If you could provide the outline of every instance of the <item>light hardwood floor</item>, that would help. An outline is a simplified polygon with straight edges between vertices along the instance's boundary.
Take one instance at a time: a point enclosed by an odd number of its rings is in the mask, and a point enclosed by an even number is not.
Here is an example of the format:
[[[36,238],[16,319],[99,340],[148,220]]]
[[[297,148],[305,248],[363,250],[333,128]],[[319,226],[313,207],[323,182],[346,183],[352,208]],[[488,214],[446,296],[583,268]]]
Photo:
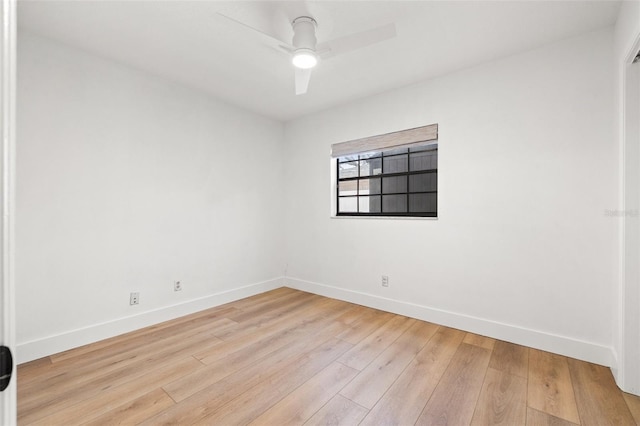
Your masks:
[[[83,424],[173,424],[230,425],[246,424],[371,425],[490,425],[632,425],[640,423],[640,398],[619,391],[608,368],[569,358],[287,288],[280,289],[24,364],[18,367],[18,424],[60,425]]]

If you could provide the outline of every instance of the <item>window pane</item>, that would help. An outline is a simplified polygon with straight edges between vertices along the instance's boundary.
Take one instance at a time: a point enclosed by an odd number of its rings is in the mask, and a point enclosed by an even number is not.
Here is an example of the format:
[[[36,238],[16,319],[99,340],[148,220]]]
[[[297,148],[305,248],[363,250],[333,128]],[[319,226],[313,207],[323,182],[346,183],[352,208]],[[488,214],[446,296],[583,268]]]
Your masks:
[[[364,153],[360,154],[359,158],[362,160],[363,159],[365,159],[377,157],[381,157],[383,153],[379,152],[372,152],[370,153]]]
[[[430,151],[424,151],[420,152],[412,153],[410,157],[410,171],[430,170],[437,169],[437,150],[432,150]]]
[[[411,153],[415,152],[433,150],[437,150],[438,146],[438,144],[436,143],[431,143],[433,144],[424,145],[408,149]]]
[[[359,195],[380,194],[380,178],[374,178],[370,179],[359,179]]]
[[[423,174],[409,175],[409,192],[416,192],[437,191],[437,173],[425,173]]]
[[[379,156],[378,158],[373,158],[362,160],[360,162],[360,176],[365,176],[381,174],[382,172],[382,160]]]
[[[347,181],[341,181],[339,182],[338,193],[339,196],[342,196],[357,195],[358,184],[358,180],[349,180]]]
[[[390,213],[407,212],[407,195],[384,195],[382,198],[382,211],[386,213]]]
[[[407,193],[407,176],[397,176],[395,177],[383,177],[382,188],[384,194],[395,193]]]
[[[405,154],[409,151],[408,150],[407,148],[399,148],[401,149],[387,150],[386,150],[383,152],[384,156],[387,156],[399,154]]]
[[[381,196],[360,196],[359,199],[359,211],[362,213],[379,213],[381,206]]]
[[[357,197],[339,197],[338,200],[338,212],[357,212]]]
[[[383,157],[383,171],[386,175],[386,173],[396,173],[405,172],[408,170],[407,165],[407,161],[408,155],[398,155],[400,156],[387,157]]]
[[[340,163],[341,162],[348,162],[357,161],[358,159],[358,155],[349,155],[347,156],[341,157],[338,159]]]
[[[437,213],[437,194],[433,193],[428,194],[409,194],[409,211],[413,213]]]
[[[339,163],[339,179],[347,178],[352,177],[358,177],[358,161],[353,162]]]

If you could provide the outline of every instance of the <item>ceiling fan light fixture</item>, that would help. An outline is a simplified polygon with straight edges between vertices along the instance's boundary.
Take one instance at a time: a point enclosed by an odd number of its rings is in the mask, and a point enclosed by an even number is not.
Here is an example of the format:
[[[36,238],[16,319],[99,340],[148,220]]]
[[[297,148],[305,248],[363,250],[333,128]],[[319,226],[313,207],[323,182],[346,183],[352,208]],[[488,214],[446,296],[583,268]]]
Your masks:
[[[292,58],[292,62],[295,67],[302,69],[310,69],[316,66],[318,62],[318,58],[316,53],[312,49],[304,48],[298,48],[294,53]]]

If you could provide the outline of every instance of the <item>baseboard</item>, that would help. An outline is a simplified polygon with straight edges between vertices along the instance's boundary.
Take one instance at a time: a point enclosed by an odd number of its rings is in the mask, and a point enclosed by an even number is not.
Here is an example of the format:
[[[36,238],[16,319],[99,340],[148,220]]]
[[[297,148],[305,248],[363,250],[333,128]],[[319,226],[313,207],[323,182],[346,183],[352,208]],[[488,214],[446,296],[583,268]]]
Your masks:
[[[258,283],[243,286],[173,305],[110,321],[23,343],[18,343],[16,350],[18,364],[30,361],[135,330],[278,288],[284,286],[316,294],[382,310],[522,345],[610,367],[617,368],[616,356],[613,348],[564,336],[557,335],[425,306],[289,277],[285,278],[281,277]]]
[[[619,361],[617,350],[613,347],[611,351],[612,353],[611,367],[612,374],[616,383],[621,390],[625,391],[622,375],[620,374]]]
[[[386,311],[446,326],[554,353],[610,367],[615,367],[615,355],[613,348],[568,337],[516,326],[508,324],[420,305],[327,285],[316,283],[294,278],[286,277],[285,282],[287,287]]]
[[[18,343],[16,350],[18,364],[30,361],[64,351],[142,328],[237,300],[284,286],[284,279],[280,277],[249,285],[242,286],[178,304],[152,310],[102,323],[97,324],[55,335],[23,343]]]

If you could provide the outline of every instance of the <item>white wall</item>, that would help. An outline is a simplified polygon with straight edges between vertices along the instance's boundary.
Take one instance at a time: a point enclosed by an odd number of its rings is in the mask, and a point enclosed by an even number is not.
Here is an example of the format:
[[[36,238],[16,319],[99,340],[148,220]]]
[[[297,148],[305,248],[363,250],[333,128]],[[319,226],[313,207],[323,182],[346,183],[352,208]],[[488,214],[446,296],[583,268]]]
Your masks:
[[[613,290],[617,269],[617,222],[604,211],[617,208],[617,148],[614,140],[612,30],[604,30],[366,99],[287,123],[285,129],[286,151],[286,255],[290,285],[407,314],[580,358],[611,365]],[[332,143],[433,123],[439,123],[439,219],[433,220],[330,219],[331,190],[329,150]],[[390,288],[379,286],[382,273],[390,277]]]
[[[17,317],[18,357],[21,362],[277,286],[284,267],[281,207],[283,197],[282,124],[224,104],[205,95],[155,77],[21,31],[18,47],[17,257]],[[129,306],[129,292],[140,291],[140,306]],[[183,292],[173,292],[173,280],[182,280]]]
[[[621,6],[615,28],[614,38],[615,101],[616,121],[616,138],[619,142],[621,157],[621,174],[620,178],[621,202],[621,211],[625,213],[620,219],[620,274],[619,287],[615,287],[614,317],[615,315],[614,347],[618,361],[617,368],[612,369],[619,387],[628,392],[640,394],[640,367],[637,361],[640,356],[640,219],[634,213],[640,211],[640,133],[638,117],[640,116],[640,64],[630,65],[632,59],[640,48],[640,1],[624,1]]]

